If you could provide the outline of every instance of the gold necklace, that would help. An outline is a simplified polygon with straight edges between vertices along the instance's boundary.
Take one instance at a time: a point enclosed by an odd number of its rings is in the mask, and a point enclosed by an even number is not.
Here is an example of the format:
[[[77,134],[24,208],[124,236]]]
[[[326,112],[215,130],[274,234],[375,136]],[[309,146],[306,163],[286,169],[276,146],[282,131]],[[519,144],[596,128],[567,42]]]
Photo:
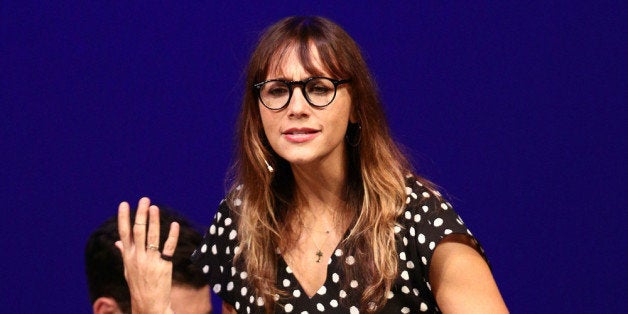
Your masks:
[[[320,263],[323,253],[321,249],[321,246],[318,245],[315,240],[311,233],[307,231],[309,229],[323,233],[324,231],[325,235],[325,236],[324,240],[322,244],[324,246],[330,234],[330,230],[320,231],[314,229],[306,226],[303,222],[301,215],[298,212],[299,221],[303,229],[306,234],[311,240],[312,242],[315,246],[317,250],[315,254],[317,256],[316,263]],[[318,222],[318,217],[315,216],[315,217]]]

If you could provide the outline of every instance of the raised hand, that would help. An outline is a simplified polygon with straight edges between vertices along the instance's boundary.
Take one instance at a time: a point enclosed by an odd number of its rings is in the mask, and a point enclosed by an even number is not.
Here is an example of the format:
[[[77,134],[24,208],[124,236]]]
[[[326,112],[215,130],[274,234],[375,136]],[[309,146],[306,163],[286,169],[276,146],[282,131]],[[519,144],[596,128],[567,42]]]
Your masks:
[[[158,207],[150,204],[150,200],[146,196],[139,201],[134,224],[131,227],[129,203],[123,202],[119,205],[118,214],[118,227],[120,238],[115,244],[120,250],[123,258],[125,276],[130,290],[132,313],[153,314],[173,313],[170,306],[170,295],[172,279],[172,256],[175,250],[179,233],[179,225],[175,221],[171,224],[168,237],[161,252],[159,250],[160,224]]]

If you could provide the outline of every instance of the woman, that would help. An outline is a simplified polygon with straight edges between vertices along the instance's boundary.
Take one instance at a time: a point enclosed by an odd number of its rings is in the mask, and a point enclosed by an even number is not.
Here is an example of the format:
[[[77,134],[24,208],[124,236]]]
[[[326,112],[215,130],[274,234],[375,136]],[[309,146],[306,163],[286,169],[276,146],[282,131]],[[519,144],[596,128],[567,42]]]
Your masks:
[[[214,292],[223,298],[223,311],[227,313],[294,313],[328,311],[336,313],[378,312],[382,313],[455,312],[501,313],[507,311],[480,247],[454,211],[428,181],[416,175],[390,136],[374,83],[357,45],[347,33],[331,21],[317,17],[291,17],[278,22],[262,35],[248,65],[245,92],[238,128],[238,158],[234,166],[233,187],[219,209],[201,247],[191,257],[201,267]],[[150,223],[147,236],[144,226],[148,214],[155,221],[159,211],[142,198],[131,237],[126,202],[120,206],[121,243],[129,284],[132,288],[134,312],[168,312],[168,257],[176,240],[176,232],[166,241],[161,260],[155,247],[145,248],[144,242],[155,243],[155,227]]]

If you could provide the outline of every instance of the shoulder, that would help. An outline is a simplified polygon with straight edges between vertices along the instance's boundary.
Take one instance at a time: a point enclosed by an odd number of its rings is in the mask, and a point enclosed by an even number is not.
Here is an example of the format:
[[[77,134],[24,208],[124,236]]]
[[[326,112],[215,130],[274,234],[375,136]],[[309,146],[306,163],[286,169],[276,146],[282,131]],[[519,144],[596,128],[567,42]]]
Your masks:
[[[419,214],[424,216],[437,215],[449,210],[453,211],[453,207],[442,195],[435,187],[433,184],[428,181],[415,176],[408,176],[405,183],[406,205],[404,215],[413,214]]]

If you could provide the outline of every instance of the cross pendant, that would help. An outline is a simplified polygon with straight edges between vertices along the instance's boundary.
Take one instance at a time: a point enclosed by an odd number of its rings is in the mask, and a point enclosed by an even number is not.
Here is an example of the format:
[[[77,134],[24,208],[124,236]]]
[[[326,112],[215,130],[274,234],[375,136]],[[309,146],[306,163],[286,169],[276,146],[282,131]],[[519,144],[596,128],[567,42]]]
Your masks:
[[[319,258],[315,261],[318,263],[320,262],[322,255],[323,257],[323,252],[322,254],[321,250],[318,250],[316,253],[316,254],[318,257]]]

